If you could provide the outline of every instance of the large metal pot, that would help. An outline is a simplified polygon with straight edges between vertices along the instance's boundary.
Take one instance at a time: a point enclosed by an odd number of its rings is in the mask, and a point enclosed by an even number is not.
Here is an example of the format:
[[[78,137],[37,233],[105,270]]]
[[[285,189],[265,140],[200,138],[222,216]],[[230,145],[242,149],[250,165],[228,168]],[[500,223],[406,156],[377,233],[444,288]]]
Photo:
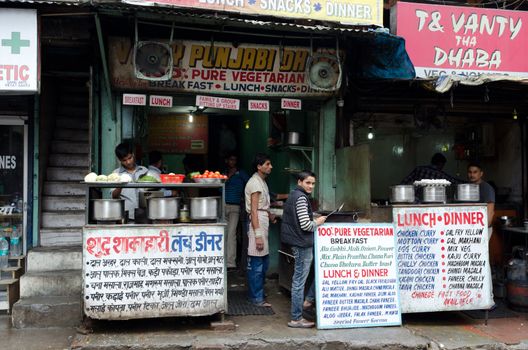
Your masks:
[[[146,190],[140,189],[138,193],[139,197],[139,203],[138,203],[140,208],[147,208],[147,202],[148,198],[152,198],[157,197],[155,198],[160,198],[164,196],[163,191],[157,190]]]
[[[415,195],[414,186],[412,185],[397,185],[395,186],[391,186],[391,192],[390,201],[393,203],[413,203],[415,200]]]
[[[147,199],[148,209],[148,219],[153,220],[176,220],[179,216],[179,209],[180,197],[151,197]]]
[[[299,145],[301,142],[301,134],[298,132],[289,132],[288,131],[287,136],[286,144],[291,145]]]
[[[444,186],[427,186],[423,187],[423,202],[428,203],[445,203],[446,201],[446,187]]]
[[[125,208],[123,199],[92,199],[93,219],[97,221],[117,221],[122,220],[125,216]]]
[[[479,185],[477,184],[458,184],[457,186],[456,199],[457,201],[466,202],[478,202],[480,197],[479,190]]]
[[[220,197],[191,197],[190,200],[190,215],[192,220],[210,220],[218,218],[218,206]]]

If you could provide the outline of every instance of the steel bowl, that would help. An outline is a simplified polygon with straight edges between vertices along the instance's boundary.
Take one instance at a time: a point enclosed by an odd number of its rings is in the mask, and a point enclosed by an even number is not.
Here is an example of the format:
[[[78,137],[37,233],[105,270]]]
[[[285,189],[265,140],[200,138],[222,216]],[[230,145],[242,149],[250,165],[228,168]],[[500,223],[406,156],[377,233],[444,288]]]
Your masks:
[[[147,205],[148,219],[153,220],[176,220],[179,216],[179,209],[180,197],[152,197],[147,199]]]
[[[192,220],[210,220],[218,218],[218,213],[219,203],[220,197],[191,197],[190,200],[190,216]]]
[[[125,207],[123,199],[92,199],[93,219],[97,221],[117,221],[122,220],[125,216]]]

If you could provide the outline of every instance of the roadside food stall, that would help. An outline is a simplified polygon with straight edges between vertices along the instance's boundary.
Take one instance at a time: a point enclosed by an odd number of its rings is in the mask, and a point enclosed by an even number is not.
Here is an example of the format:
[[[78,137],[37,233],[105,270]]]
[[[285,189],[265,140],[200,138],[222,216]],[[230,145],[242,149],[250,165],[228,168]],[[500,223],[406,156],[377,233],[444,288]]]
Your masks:
[[[199,316],[223,313],[227,308],[226,273],[224,255],[224,184],[219,180],[214,183],[119,183],[98,182],[87,183],[87,200],[86,224],[83,228],[83,282],[84,314],[91,318],[111,320],[179,316]],[[117,200],[93,199],[93,194],[104,188],[113,188],[117,187],[180,190],[191,188],[217,190],[222,197],[189,197],[190,208],[185,204],[181,207],[177,197],[150,197],[147,201],[148,224],[127,223],[125,215],[101,217],[101,206],[112,206]]]

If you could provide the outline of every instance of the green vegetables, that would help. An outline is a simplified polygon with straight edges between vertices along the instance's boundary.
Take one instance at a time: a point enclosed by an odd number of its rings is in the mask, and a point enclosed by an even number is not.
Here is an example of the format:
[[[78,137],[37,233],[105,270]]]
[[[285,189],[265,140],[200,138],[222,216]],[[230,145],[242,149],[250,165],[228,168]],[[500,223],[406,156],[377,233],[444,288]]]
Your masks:
[[[161,182],[155,177],[150,175],[143,175],[145,176],[141,176],[137,181],[138,182],[152,182],[157,183]]]

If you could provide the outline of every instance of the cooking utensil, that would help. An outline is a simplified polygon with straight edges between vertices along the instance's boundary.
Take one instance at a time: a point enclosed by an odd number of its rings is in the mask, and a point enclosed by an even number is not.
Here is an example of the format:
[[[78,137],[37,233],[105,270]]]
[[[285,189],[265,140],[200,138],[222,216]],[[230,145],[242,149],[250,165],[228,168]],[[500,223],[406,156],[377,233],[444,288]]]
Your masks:
[[[156,197],[152,197],[147,199],[148,207],[148,218],[151,220],[173,220],[179,218],[179,205],[180,197],[166,197],[160,198]]]
[[[423,187],[423,202],[426,203],[445,203],[446,201],[446,187],[444,186],[427,186]]]
[[[117,221],[122,220],[125,216],[124,203],[124,199],[92,199],[93,213],[93,219],[97,221]]]
[[[164,196],[163,191],[155,190],[142,190],[140,189],[138,193],[139,197],[139,207],[142,208],[147,208],[147,199],[153,197],[162,197]]]
[[[471,202],[478,202],[480,197],[479,190],[479,185],[477,184],[471,184],[467,183],[467,184],[457,184],[456,201]]]
[[[333,214],[337,212],[340,212],[342,209],[344,205],[344,203],[342,203],[339,207],[331,212],[327,215],[327,218]]]
[[[286,144],[291,145],[299,145],[300,143],[301,134],[298,132],[288,132],[287,135],[287,140]]]
[[[192,220],[210,220],[218,218],[218,205],[220,197],[190,197],[190,216]]]
[[[398,185],[394,186],[391,186],[391,192],[390,201],[393,203],[413,203],[415,200],[415,191],[414,186],[410,185]]]

